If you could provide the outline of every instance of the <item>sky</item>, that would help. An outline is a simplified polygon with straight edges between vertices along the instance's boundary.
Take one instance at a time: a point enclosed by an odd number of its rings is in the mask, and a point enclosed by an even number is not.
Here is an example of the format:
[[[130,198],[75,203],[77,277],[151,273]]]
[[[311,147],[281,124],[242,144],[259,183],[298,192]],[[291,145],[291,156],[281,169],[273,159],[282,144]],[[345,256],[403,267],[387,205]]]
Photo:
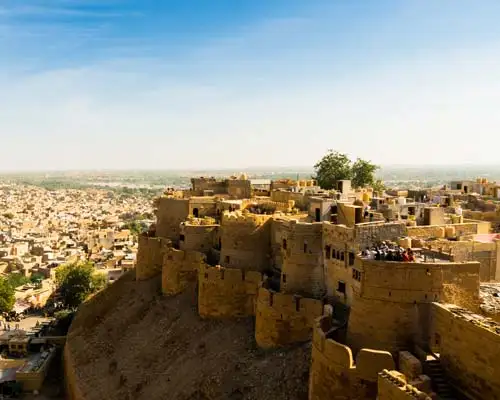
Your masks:
[[[492,0],[202,0],[0,0],[0,170],[249,168],[255,166],[312,166],[330,148],[383,165],[400,164],[499,164],[500,144],[500,1]]]

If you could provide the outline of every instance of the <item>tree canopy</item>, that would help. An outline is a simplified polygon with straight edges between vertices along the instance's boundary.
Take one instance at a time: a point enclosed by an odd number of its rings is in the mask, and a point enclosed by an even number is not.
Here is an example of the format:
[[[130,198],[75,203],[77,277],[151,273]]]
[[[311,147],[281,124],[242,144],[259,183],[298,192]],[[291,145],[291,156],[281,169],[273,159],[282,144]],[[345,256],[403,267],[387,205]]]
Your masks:
[[[88,296],[104,287],[106,283],[106,278],[103,274],[96,273],[94,266],[89,263],[73,263],[59,267],[56,272],[56,283],[62,298],[63,303],[68,307],[75,308],[79,306],[82,302],[86,300]]]
[[[15,290],[5,278],[0,278],[0,312],[7,312],[11,311],[15,303]]]
[[[354,187],[362,187],[375,185],[375,172],[380,168],[369,161],[358,158],[354,163],[346,154],[333,150],[329,150],[325,156],[321,160],[316,163],[314,167],[316,174],[315,178],[321,188],[329,190],[337,188],[337,182],[341,180],[351,180]]]

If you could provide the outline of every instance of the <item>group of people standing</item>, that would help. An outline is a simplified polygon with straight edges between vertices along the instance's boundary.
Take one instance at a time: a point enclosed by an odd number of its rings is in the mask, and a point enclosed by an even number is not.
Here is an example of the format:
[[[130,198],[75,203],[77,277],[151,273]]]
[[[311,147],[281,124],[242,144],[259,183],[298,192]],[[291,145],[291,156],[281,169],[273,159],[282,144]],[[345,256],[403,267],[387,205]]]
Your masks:
[[[411,248],[405,249],[403,247],[396,245],[391,245],[383,241],[382,243],[362,251],[362,257],[369,259],[386,261],[409,262],[415,262],[415,256]]]

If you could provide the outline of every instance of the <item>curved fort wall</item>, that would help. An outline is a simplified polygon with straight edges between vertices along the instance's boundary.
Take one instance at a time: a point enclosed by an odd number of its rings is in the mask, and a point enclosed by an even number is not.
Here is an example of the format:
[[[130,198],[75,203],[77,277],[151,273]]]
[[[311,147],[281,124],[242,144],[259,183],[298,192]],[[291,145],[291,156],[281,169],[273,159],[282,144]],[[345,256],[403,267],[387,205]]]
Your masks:
[[[143,280],[148,279],[162,272],[163,260],[164,255],[171,245],[171,241],[169,239],[157,237],[151,237],[144,234],[139,236],[138,243],[139,244],[136,263],[136,280]]]
[[[231,213],[224,212],[221,223],[220,233],[221,241],[220,263],[223,267],[262,271],[268,268],[271,264],[270,253],[270,247],[272,216],[266,215],[245,214],[238,212]]]
[[[479,262],[461,263],[409,263],[366,260],[357,260],[354,269],[358,271],[359,280],[353,280],[353,296],[347,334],[347,342],[356,351],[364,347],[387,350],[394,352],[407,349],[412,342],[427,342],[429,325],[430,303],[437,301],[446,301],[451,298],[456,302],[470,304],[477,300],[479,289]]]
[[[312,357],[309,385],[309,400],[344,399],[357,399],[362,400],[375,399],[377,395],[377,387],[378,373],[386,369],[395,369],[395,362],[390,352],[367,349],[361,350],[358,354],[355,362],[350,348],[327,337],[332,325],[329,316],[323,316],[315,321],[313,330]]]
[[[273,292],[265,288],[260,288],[258,294],[256,309],[255,338],[258,345],[263,348],[277,347],[310,340],[313,325],[316,318],[322,315],[323,311],[323,305],[322,301],[313,299]]]
[[[259,287],[263,281],[263,277],[262,273],[253,271],[247,271],[236,269],[229,269],[222,267],[211,267],[203,265],[199,270],[198,279],[199,284],[198,289],[198,311],[201,317],[242,317],[255,315],[255,305]]]

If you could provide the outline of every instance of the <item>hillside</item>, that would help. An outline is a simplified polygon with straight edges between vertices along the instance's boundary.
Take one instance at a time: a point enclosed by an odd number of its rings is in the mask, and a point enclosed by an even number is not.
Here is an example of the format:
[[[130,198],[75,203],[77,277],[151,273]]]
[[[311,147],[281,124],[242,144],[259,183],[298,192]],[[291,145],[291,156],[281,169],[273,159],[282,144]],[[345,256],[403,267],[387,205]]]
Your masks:
[[[199,319],[196,308],[196,291],[194,286],[181,295],[168,298],[161,295],[159,278],[136,283],[133,273],[129,273],[84,305],[79,312],[70,330],[68,344],[72,359],[77,367],[77,382],[86,399],[147,399],[196,400],[229,399],[296,400],[307,399],[307,384],[310,359],[310,345],[304,345],[285,350],[264,351],[257,348],[253,336],[253,319],[216,321]]]

